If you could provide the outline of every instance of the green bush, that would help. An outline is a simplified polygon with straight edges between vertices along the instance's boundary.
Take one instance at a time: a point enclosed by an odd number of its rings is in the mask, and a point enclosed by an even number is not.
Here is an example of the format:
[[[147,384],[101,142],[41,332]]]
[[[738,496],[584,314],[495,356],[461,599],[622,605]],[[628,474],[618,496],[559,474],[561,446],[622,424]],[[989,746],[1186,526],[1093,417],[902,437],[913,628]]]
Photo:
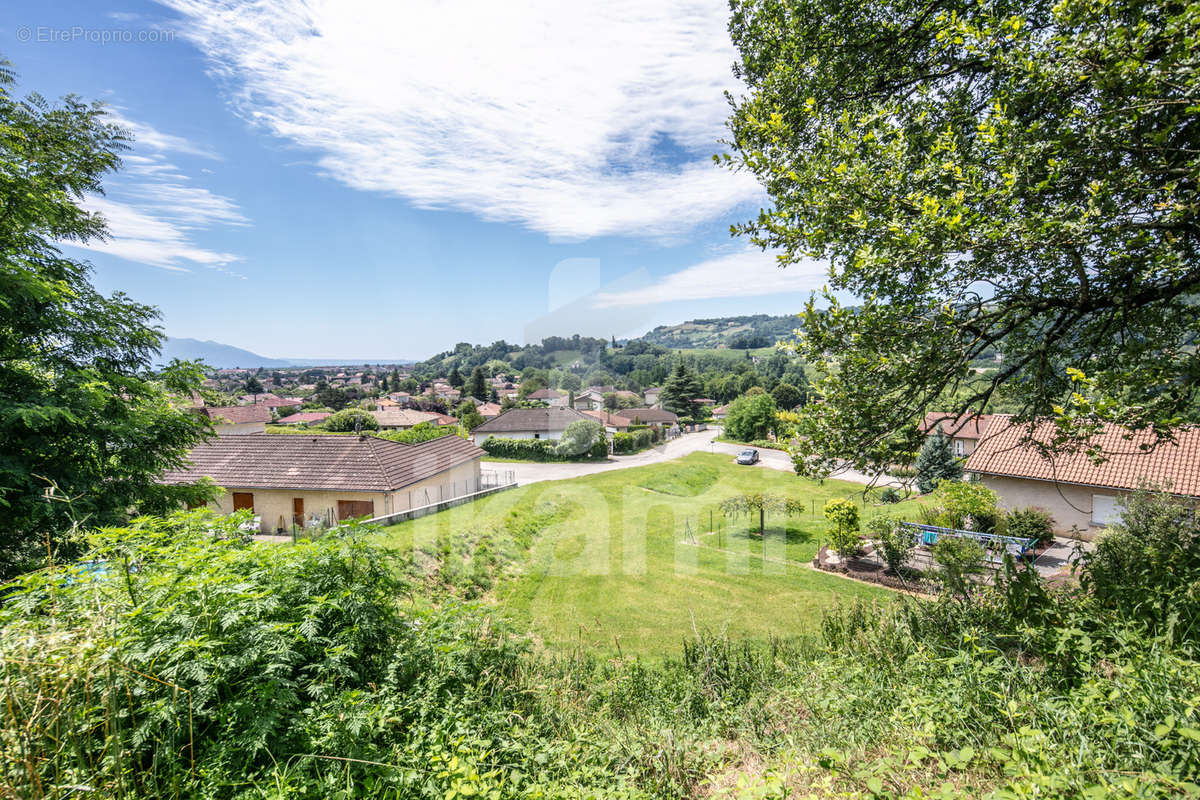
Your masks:
[[[406,430],[385,431],[377,434],[380,438],[408,444],[416,444],[450,435],[457,435],[466,437],[466,432],[462,426],[449,425],[445,426],[436,425],[432,422],[421,422]]]
[[[981,544],[973,539],[941,534],[932,548],[933,559],[939,565],[938,576],[949,591],[961,597],[966,597],[970,594],[971,576],[982,573],[987,556],[986,552]]]
[[[970,524],[972,530],[983,532],[993,532],[1000,514],[998,507],[999,498],[995,492],[978,482],[947,481],[940,484],[934,494],[935,504],[945,515],[948,528],[964,529]]]
[[[349,432],[357,430],[364,431],[375,431],[379,430],[379,424],[375,417],[369,413],[360,409],[344,409],[325,419],[322,425],[326,430],[337,432]]]
[[[844,557],[850,557],[857,551],[859,540],[859,510],[856,504],[849,500],[838,498],[833,498],[826,502],[823,508],[823,514],[832,524],[828,532],[833,547],[838,554]]]
[[[892,573],[899,575],[915,546],[917,539],[911,529],[907,529],[900,525],[898,520],[886,515],[879,515],[868,519],[867,524],[868,537],[874,541],[884,562]]]
[[[730,404],[724,425],[726,434],[733,439],[741,441],[762,440],[774,431],[778,411],[775,401],[770,395],[763,393],[739,397]]]
[[[887,504],[894,504],[900,502],[902,498],[898,490],[893,487],[885,487],[880,494],[880,501]]]
[[[647,428],[635,428],[627,432],[620,432],[613,435],[613,451],[617,454],[628,454],[638,452],[652,446],[655,441],[655,433],[653,429]]]
[[[1053,519],[1049,512],[1039,508],[1030,507],[1011,511],[1004,516],[1005,535],[1026,539],[1033,539],[1040,543],[1048,543],[1054,539],[1053,524]]]
[[[495,458],[509,458],[540,462],[555,462],[600,459],[607,457],[607,442],[603,437],[592,444],[590,450],[582,456],[568,455],[558,452],[556,440],[542,439],[512,439],[500,437],[490,437],[480,446],[484,451]]]

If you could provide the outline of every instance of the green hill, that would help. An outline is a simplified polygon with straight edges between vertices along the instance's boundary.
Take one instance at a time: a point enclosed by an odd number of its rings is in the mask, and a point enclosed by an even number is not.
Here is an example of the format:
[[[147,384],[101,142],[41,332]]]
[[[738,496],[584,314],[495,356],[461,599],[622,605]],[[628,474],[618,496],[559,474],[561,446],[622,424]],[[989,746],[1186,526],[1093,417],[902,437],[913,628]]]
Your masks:
[[[691,320],[680,324],[656,327],[640,338],[646,342],[674,349],[692,349],[725,347],[736,349],[751,349],[772,346],[779,340],[789,338],[799,323],[797,315],[774,316],[761,314],[753,315]]]

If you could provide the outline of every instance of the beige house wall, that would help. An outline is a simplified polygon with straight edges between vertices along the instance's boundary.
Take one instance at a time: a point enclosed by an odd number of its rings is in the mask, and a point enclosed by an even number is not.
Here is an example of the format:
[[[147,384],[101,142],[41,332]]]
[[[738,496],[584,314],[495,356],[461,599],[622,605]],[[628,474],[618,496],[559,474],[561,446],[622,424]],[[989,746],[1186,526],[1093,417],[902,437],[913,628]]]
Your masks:
[[[478,491],[480,484],[480,460],[475,459],[422,481],[392,492],[367,492],[279,489],[253,489],[238,487],[223,487],[226,491],[210,506],[222,514],[233,513],[233,492],[245,492],[253,495],[254,513],[261,518],[261,530],[265,533],[272,533],[281,528],[288,531],[292,522],[293,500],[300,497],[304,502],[304,514],[307,520],[313,513],[323,517],[330,513],[336,517],[339,500],[373,502],[374,517],[393,513]]]
[[[538,432],[528,431],[518,431],[492,434],[486,433],[473,434],[471,438],[476,445],[482,447],[483,443],[494,436],[497,438],[520,439],[536,439],[556,440],[562,437],[564,430],[555,430]]]
[[[999,495],[1001,508],[1008,510],[1030,507],[1042,508],[1053,516],[1055,533],[1068,534],[1074,525],[1082,531],[1082,538],[1090,540],[1104,530],[1104,525],[1093,522],[1094,502],[1097,495],[1121,499],[1130,493],[1123,490],[1065,484],[1017,478],[983,475],[981,482]]]

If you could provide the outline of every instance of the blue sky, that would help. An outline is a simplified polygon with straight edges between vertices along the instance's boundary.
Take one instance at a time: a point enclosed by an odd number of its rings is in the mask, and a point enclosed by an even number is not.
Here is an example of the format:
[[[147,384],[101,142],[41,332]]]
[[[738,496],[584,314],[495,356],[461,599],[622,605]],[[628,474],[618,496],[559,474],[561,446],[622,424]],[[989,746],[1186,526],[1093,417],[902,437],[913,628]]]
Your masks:
[[[169,335],[221,341],[275,357],[420,358],[459,342],[530,341],[547,334],[637,335],[655,325],[704,316],[795,312],[825,277],[818,263],[777,269],[773,256],[729,235],[729,224],[752,216],[767,199],[750,177],[713,166],[727,111],[723,90],[737,91],[723,3],[558,3],[179,0],[118,4],[43,1],[8,3],[0,33],[0,53],[16,67],[20,89],[55,98],[69,92],[101,101],[138,137],[121,173],[108,181],[106,196],[86,201],[108,218],[112,238],[77,251],[96,265],[95,283],[160,307]]]

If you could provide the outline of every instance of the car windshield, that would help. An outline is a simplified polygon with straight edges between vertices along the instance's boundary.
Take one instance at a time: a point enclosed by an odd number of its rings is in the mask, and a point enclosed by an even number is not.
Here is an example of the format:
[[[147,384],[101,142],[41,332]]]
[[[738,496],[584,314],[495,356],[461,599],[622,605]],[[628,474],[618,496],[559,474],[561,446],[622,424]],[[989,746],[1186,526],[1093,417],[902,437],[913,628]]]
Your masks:
[[[754,455],[756,451],[747,449],[749,450],[746,450],[742,451],[741,455],[744,456],[752,456]]]

